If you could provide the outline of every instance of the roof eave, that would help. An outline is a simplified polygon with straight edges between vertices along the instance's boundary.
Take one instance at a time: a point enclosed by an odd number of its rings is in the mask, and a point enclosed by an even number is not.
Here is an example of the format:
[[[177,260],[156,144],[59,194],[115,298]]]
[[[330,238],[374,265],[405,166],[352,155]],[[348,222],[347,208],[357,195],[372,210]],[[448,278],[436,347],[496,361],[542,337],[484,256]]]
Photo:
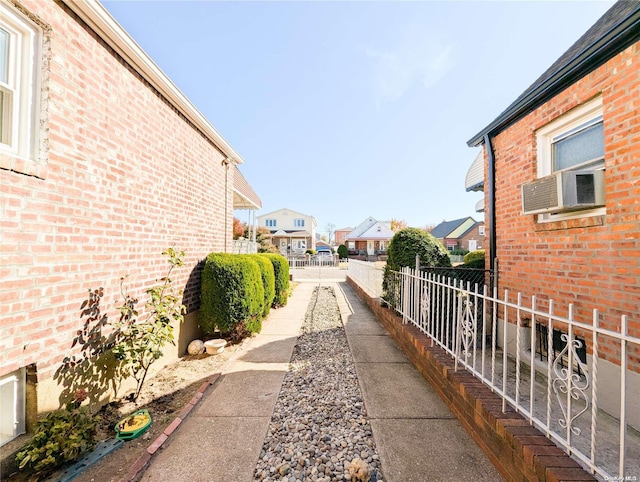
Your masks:
[[[245,161],[215,128],[198,110],[167,76],[97,0],[62,0],[65,4],[87,24],[101,38],[112,48],[137,72],[156,89],[180,112],[212,141],[222,153],[232,161],[239,164]]]
[[[496,135],[540,106],[611,58],[625,49],[640,38],[640,1],[635,11],[585,48],[555,73],[519,101],[513,104],[491,123],[473,137],[466,143],[470,147],[476,147],[483,144],[485,135]]]

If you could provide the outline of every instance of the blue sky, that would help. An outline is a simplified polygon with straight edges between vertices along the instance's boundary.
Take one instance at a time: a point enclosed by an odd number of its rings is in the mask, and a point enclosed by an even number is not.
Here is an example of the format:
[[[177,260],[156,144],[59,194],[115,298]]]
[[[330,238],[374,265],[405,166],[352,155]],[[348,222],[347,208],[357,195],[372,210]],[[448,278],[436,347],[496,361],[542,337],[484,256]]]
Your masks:
[[[354,227],[370,215],[377,219],[403,219],[418,228],[466,216],[483,217],[473,209],[482,194],[465,192],[463,179],[477,152],[465,142],[494,119],[600,17],[613,3],[609,1],[540,2],[425,2],[115,1],[103,0],[102,4],[246,160],[239,168],[264,202],[259,215],[285,207],[315,216],[321,233],[330,222],[337,228]],[[236,212],[243,221],[247,213]]]

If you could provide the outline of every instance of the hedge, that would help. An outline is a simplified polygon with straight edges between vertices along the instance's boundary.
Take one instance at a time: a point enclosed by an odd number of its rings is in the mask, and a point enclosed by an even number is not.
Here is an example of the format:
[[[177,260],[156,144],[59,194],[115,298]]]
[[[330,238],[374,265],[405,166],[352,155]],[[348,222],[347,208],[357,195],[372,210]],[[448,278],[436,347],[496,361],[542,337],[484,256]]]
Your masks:
[[[247,256],[257,262],[260,268],[264,291],[264,299],[263,318],[268,315],[274,301],[275,295],[275,272],[273,264],[264,255],[252,254]]]
[[[485,250],[475,250],[465,255],[463,260],[465,266],[469,267],[471,264],[473,267],[484,268],[485,256]]]
[[[223,335],[231,334],[231,337],[240,337],[260,331],[264,308],[265,295],[260,268],[257,261],[248,256],[219,253],[213,253],[207,256],[202,275],[201,291],[200,328],[207,334],[213,334],[217,328]]]
[[[272,307],[277,307],[286,306],[288,299],[290,286],[289,275],[289,262],[282,256],[277,254],[265,253],[260,255],[270,260],[274,268],[275,280],[275,295]]]

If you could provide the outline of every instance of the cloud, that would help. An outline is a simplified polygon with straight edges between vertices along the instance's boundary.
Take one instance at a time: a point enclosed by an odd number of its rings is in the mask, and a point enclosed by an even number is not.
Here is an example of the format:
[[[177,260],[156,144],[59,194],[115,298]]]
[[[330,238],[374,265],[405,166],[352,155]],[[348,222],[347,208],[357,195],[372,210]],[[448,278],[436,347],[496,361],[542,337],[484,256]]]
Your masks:
[[[364,49],[365,56],[372,60],[373,72],[373,89],[378,107],[385,102],[392,102],[402,97],[413,85],[418,84],[426,89],[438,83],[443,77],[454,65],[454,50],[451,45],[447,45],[430,35],[418,32],[414,33],[406,32],[400,39],[396,46],[383,50],[369,47]]]

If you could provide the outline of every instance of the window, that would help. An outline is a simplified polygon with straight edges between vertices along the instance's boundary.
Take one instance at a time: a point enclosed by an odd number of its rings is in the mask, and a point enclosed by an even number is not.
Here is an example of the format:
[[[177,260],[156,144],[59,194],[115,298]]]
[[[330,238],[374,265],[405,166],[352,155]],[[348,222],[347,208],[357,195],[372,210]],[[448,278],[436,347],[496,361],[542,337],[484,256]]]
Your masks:
[[[589,170],[604,169],[604,139],[602,98],[599,97],[584,104],[553,121],[537,132],[538,160],[538,177],[544,177],[560,171]],[[607,211],[604,207],[581,211],[559,214],[541,214],[539,220],[548,221],[577,217],[601,215]]]
[[[305,225],[305,220],[303,219],[294,219],[294,227],[304,227]]]
[[[23,368],[0,377],[0,405],[2,408],[2,417],[0,417],[0,446],[12,440],[25,431],[25,400],[26,370]]]
[[[3,3],[0,7],[0,151],[16,157],[35,160],[38,132],[36,114],[36,108],[39,104],[38,76],[35,67],[40,50],[38,46],[40,31],[14,9]]]
[[[293,243],[294,249],[301,250],[305,250],[306,248],[306,240],[294,240]]]
[[[266,219],[265,222],[265,226],[268,227],[276,227],[277,225],[276,219]]]
[[[485,227],[486,226],[482,225],[478,227],[478,234],[481,236],[485,236]]]

